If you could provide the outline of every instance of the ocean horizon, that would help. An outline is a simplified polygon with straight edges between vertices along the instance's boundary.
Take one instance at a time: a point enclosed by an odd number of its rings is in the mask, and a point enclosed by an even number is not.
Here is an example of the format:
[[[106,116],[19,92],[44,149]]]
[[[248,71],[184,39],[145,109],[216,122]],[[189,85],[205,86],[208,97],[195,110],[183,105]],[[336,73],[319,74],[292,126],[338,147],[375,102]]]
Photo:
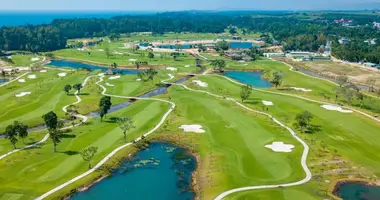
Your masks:
[[[84,18],[111,18],[117,16],[130,15],[154,14],[158,12],[152,11],[53,11],[0,11],[0,27],[7,26],[33,25],[45,24],[49,24],[55,19],[63,19]]]

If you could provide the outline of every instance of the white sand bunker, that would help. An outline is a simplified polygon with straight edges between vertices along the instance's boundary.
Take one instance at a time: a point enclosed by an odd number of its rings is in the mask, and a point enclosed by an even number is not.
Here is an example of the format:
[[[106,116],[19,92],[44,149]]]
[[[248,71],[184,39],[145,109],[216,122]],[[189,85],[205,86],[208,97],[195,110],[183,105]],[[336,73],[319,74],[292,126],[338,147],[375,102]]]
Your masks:
[[[18,79],[18,82],[23,83],[27,82],[24,80],[26,79]]]
[[[62,73],[58,73],[58,76],[63,77],[64,77],[68,74],[64,72],[60,72]]]
[[[137,79],[135,80],[137,81],[141,81],[141,79],[139,78]]]
[[[30,75],[28,75],[27,78],[32,79],[36,79],[36,75],[32,74]]]
[[[168,75],[171,79],[175,77],[171,74],[168,74]]]
[[[288,144],[284,144],[283,142],[273,142],[273,143],[269,145],[265,145],[265,147],[271,149],[276,152],[292,152],[292,149],[296,146]]]
[[[349,110],[345,110],[340,107],[341,106],[331,105],[323,105],[320,107],[327,109],[327,110],[336,111],[343,113],[351,113],[354,111]]]
[[[133,62],[137,61],[137,59],[130,59],[127,61]]]
[[[186,65],[183,67],[187,67],[186,68],[190,67],[190,65]]]
[[[197,84],[201,87],[208,87],[208,84],[205,82],[203,82],[199,80],[193,80],[192,82],[196,83]]]
[[[309,89],[302,88],[294,87],[290,87],[294,90],[306,92],[310,92],[313,90]]]
[[[101,49],[96,50],[102,52],[105,50]]]
[[[46,73],[48,71],[46,70],[40,70],[41,73]]]
[[[31,59],[32,62],[40,60],[40,58],[36,57],[32,58]]]
[[[183,126],[179,127],[180,128],[185,132],[192,132],[199,133],[203,133],[206,131],[202,129],[202,125],[181,125]]]
[[[113,76],[109,77],[109,80],[119,79],[120,78],[119,74],[118,76]]]
[[[273,102],[269,101],[267,101],[263,100],[262,103],[267,106],[273,106],[274,105]]]
[[[17,97],[23,97],[23,96],[31,94],[31,92],[21,92],[21,93],[14,95]]]
[[[171,67],[167,67],[166,70],[175,71],[177,71],[177,68]]]
[[[104,83],[108,86],[113,87],[114,85],[107,82],[108,83]]]
[[[113,54],[118,55],[123,55],[123,53],[117,52],[113,52]]]
[[[105,76],[105,74],[103,73],[99,73],[98,76],[101,77]]]

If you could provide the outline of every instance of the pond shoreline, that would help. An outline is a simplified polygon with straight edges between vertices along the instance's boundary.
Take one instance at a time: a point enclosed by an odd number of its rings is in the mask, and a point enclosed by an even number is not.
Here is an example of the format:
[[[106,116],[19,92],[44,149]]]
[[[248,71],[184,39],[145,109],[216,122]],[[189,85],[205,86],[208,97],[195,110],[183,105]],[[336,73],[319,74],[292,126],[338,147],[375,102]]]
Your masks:
[[[191,174],[191,178],[190,182],[191,182],[189,190],[194,193],[194,200],[199,200],[199,195],[195,192],[198,186],[197,184],[196,177],[200,160],[199,155],[193,152],[187,148],[182,145],[176,143],[157,138],[149,141],[145,141],[140,148],[132,148],[128,155],[121,155],[117,164],[110,166],[107,172],[102,172],[102,174],[87,182],[71,190],[59,198],[68,200],[77,193],[84,192],[88,190],[96,184],[109,177],[112,176],[113,171],[119,168],[125,162],[134,158],[138,152],[142,151],[148,148],[153,143],[166,143],[175,146],[176,148],[180,148],[184,149],[187,155],[193,157],[196,161],[196,166],[195,170]]]
[[[352,183],[356,183],[361,184],[368,186],[380,186],[380,182],[375,182],[363,179],[357,178],[348,178],[344,179],[340,179],[333,182],[330,186],[328,190],[328,194],[335,199],[340,200],[344,200],[339,196],[338,191],[339,189],[342,184]]]

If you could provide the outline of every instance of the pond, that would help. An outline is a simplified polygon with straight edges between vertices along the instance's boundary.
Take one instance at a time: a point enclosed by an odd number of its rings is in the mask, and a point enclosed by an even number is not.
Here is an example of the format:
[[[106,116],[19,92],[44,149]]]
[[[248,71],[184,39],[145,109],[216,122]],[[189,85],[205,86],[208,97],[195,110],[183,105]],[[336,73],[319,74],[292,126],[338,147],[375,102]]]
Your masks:
[[[365,183],[355,182],[345,182],[347,183],[342,183],[338,185],[333,194],[345,200],[375,200],[380,199],[380,186],[374,186],[366,185]]]
[[[269,88],[271,87],[271,83],[268,81],[262,78],[263,73],[261,72],[252,72],[234,71],[227,71],[223,74],[228,77],[236,80],[242,83],[251,85],[258,88]]]
[[[0,79],[0,84],[10,81],[7,79]]]
[[[186,150],[167,143],[155,142],[150,144],[148,148],[137,152],[134,159],[126,161],[108,177],[95,184],[86,191],[76,193],[69,199],[74,200],[102,200],[107,199],[118,200],[122,200],[126,199],[131,200],[167,200],[171,199],[180,200],[189,200],[194,199],[195,195],[191,189],[191,176],[196,167],[196,159],[187,153]]]
[[[237,49],[249,49],[254,47],[254,44],[251,42],[229,42],[229,44],[230,48]]]
[[[80,69],[82,68],[90,70],[99,70],[106,71],[109,69],[108,67],[93,65],[80,62],[71,61],[59,60],[52,60],[51,62],[47,64],[47,66],[60,67],[67,67],[76,69]],[[137,74],[138,70],[128,69],[114,69],[114,72],[120,72],[123,74]]]

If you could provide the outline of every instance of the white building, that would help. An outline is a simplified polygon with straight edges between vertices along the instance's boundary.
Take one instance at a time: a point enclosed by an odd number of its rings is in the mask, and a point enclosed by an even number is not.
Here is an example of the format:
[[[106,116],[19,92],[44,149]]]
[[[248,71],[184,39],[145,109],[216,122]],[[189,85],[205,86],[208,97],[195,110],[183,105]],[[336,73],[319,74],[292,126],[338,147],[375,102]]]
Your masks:
[[[380,23],[378,22],[373,22],[373,27],[375,28],[379,28],[380,30]]]
[[[264,57],[272,58],[277,57],[285,57],[285,54],[283,53],[263,53]]]

